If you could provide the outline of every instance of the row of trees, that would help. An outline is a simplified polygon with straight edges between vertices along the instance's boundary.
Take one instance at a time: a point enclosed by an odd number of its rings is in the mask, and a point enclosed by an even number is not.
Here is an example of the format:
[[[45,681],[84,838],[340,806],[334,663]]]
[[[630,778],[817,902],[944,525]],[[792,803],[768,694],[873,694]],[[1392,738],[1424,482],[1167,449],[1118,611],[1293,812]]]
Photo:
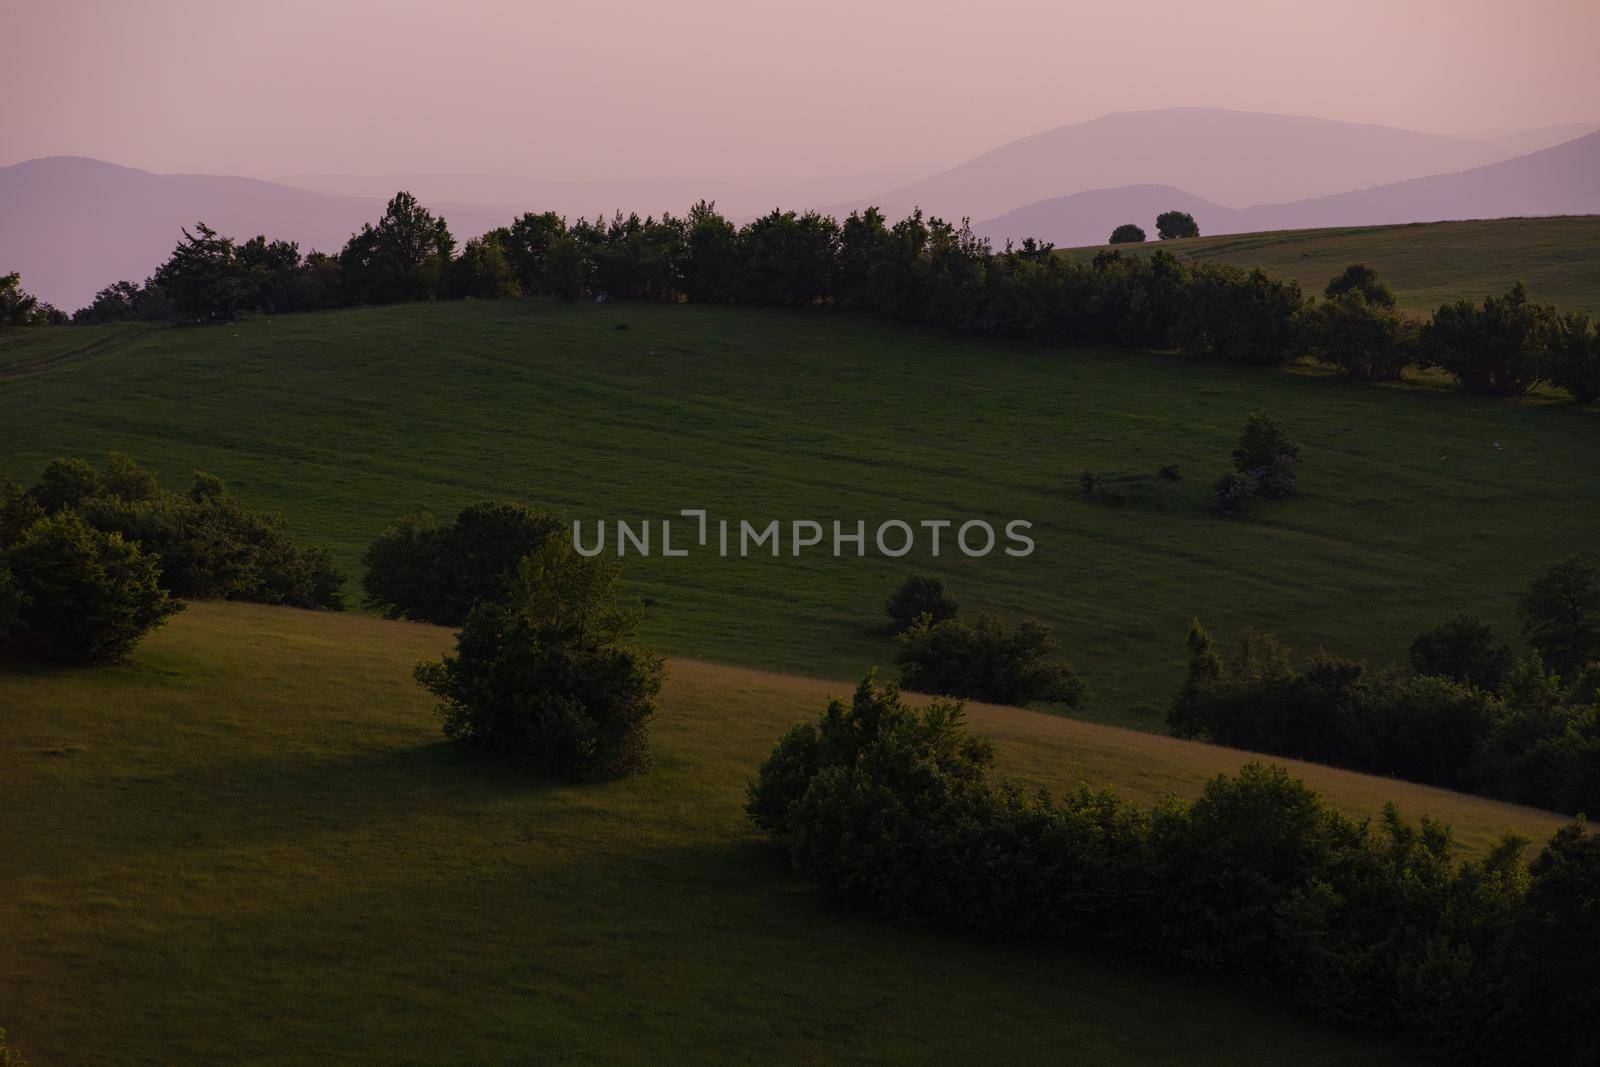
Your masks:
[[[1488,795],[1565,812],[1600,813],[1600,571],[1593,560],[1575,556],[1548,570],[1522,597],[1519,610],[1530,652],[1520,660],[1478,619],[1463,615],[1417,637],[1410,652],[1413,672],[1370,672],[1360,663],[1319,654],[1303,667],[1294,666],[1288,650],[1270,636],[1250,634],[1226,663],[1198,621],[1189,631],[1189,674],[1169,713],[1169,726],[1177,735]]]
[[[68,321],[67,316],[50,305],[41,301],[21,288],[19,272],[0,275],[0,327],[17,326],[62,325]]]
[[[240,244],[199,224],[143,287],[123,281],[102,291],[73,321],[100,322],[131,318],[200,322],[224,321],[249,311],[280,313],[337,306],[465,297],[485,299],[517,295],[854,308],[982,336],[1119,344],[1261,364],[1281,363],[1309,353],[1361,378],[1394,379],[1409,365],[1441,367],[1472,391],[1515,396],[1547,380],[1588,401],[1600,392],[1600,337],[1585,318],[1532,303],[1520,284],[1505,296],[1443,305],[1421,329],[1398,314],[1393,293],[1367,266],[1353,266],[1328,286],[1322,300],[1306,300],[1297,283],[1215,262],[1185,263],[1163,250],[1135,257],[1110,249],[1086,264],[1055,255],[1051,246],[1030,240],[996,251],[970,230],[918,212],[891,224],[874,208],[845,218],[776,210],[740,228],[703,201],[682,215],[568,221],[552,213],[529,213],[458,248],[446,224],[407,193],[399,193],[376,224],[364,226],[337,255],[301,253],[295,244],[257,237]],[[1183,236],[1194,221],[1169,211],[1163,236]]]
[[[153,475],[124,456],[113,456],[101,470],[78,458],[51,461],[36,484],[25,490],[9,482],[0,482],[0,659],[77,664],[113,662],[125,656],[147,633],[182,608],[177,598],[232,599],[336,610],[342,607],[342,577],[325,549],[296,542],[279,515],[257,511],[232,495],[218,477],[199,471],[187,495],[162,490]]]
[[[1480,859],[1458,865],[1448,828],[1424,820],[1420,828],[1402,822],[1391,805],[1378,825],[1345,818],[1281,769],[1249,764],[1235,777],[1216,776],[1193,804],[1170,799],[1143,810],[1106,791],[1080,790],[1058,800],[996,776],[991,743],[966,732],[961,705],[939,702],[917,710],[867,678],[849,705],[833,700],[819,722],[797,724],[776,746],[748,790],[748,816],[786,851],[797,874],[849,901],[901,921],[973,929],[1007,938],[1100,941],[1175,959],[1198,971],[1233,975],[1293,994],[1328,1017],[1410,1036],[1449,1062],[1589,1064],[1600,1054],[1600,924],[1600,839],[1579,823],[1558,831],[1530,864],[1519,839],[1506,839]]]

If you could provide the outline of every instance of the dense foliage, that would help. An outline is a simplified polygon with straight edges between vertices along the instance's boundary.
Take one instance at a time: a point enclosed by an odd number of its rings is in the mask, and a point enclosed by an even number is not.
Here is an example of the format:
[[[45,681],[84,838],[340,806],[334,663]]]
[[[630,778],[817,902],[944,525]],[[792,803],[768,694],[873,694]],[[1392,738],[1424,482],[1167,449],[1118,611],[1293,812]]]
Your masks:
[[[1553,669],[1567,676],[1600,658],[1600,561],[1596,557],[1579,554],[1560,561],[1534,581],[1519,600],[1518,611],[1525,639]]]
[[[1190,213],[1175,210],[1161,213],[1156,220],[1158,239],[1165,240],[1196,237],[1201,236],[1197,222]]]
[[[1396,380],[1410,364],[1443,367],[1470,390],[1514,396],[1548,380],[1585,402],[1600,394],[1600,337],[1582,316],[1563,316],[1529,301],[1520,283],[1508,296],[1446,304],[1421,329],[1398,314],[1393,290],[1367,265],[1353,264],[1327,285],[1323,301],[1307,301],[1297,283],[1215,262],[1183,262],[1163,250],[1141,256],[1103,249],[1088,264],[1056,254],[1051,246],[1030,239],[997,251],[968,228],[917,212],[891,224],[873,207],[840,221],[817,212],[775,211],[737,227],[703,200],[686,213],[569,220],[552,213],[529,213],[458,247],[445,222],[402,191],[391,200],[378,224],[363,226],[337,255],[302,253],[293,243],[256,237],[239,244],[199,223],[144,286],[122,281],[102,291],[73,321],[89,323],[127,320],[216,322],[250,312],[280,313],[347,305],[450,298],[494,299],[518,294],[601,300],[616,299],[860,309],[974,335],[1165,349],[1253,364],[1279,364],[1310,354],[1360,378]],[[1163,238],[1194,235],[1193,219],[1181,212],[1166,212],[1157,223]],[[1131,224],[1117,227],[1112,243],[1143,242],[1145,231]]]
[[[959,609],[958,602],[947,592],[941,579],[927,575],[911,575],[904,580],[887,601],[886,610],[896,632],[902,632],[924,614],[936,623],[955,617]]]
[[[1250,415],[1232,454],[1236,471],[1245,478],[1258,494],[1271,498],[1283,498],[1293,493],[1297,483],[1296,465],[1300,457],[1300,447],[1277,417],[1265,411],[1256,411]],[[1225,487],[1219,484],[1219,499]]]
[[[1600,812],[1600,708],[1596,708],[1595,677],[1581,671],[1566,683],[1546,670],[1537,653],[1515,666],[1504,663],[1504,651],[1472,620],[1458,620],[1418,638],[1413,659],[1439,674],[1368,671],[1363,664],[1319,654],[1303,667],[1294,667],[1288,650],[1268,635],[1250,634],[1226,663],[1198,622],[1189,630],[1189,674],[1168,715],[1174,736],[1197,739],[1487,795],[1569,813]],[[1494,689],[1481,688],[1474,680],[1497,681]]]
[[[1125,223],[1117,226],[1112,232],[1108,240],[1108,244],[1141,243],[1146,241],[1146,233],[1142,227],[1132,223]]]
[[[1076,706],[1084,695],[1083,683],[1067,664],[1055,658],[1059,647],[1050,627],[1030,618],[1014,624],[991,612],[979,612],[970,624],[956,617],[937,621],[928,613],[918,617],[898,637],[896,660],[901,669],[901,681],[907,688],[933,694],[969,698],[995,703],[1021,705],[1037,700]]]
[[[845,899],[902,921],[963,927],[1005,937],[1103,941],[1177,959],[1201,972],[1224,973],[1287,990],[1324,1015],[1410,1036],[1434,1053],[1459,1061],[1510,1062],[1535,1048],[1541,1064],[1587,1064],[1600,1044],[1600,983],[1575,980],[1594,975],[1600,942],[1600,840],[1580,823],[1558,833],[1531,866],[1523,861],[1521,842],[1509,839],[1481,861],[1457,864],[1448,828],[1425,821],[1420,829],[1403,823],[1391,806],[1379,825],[1347,819],[1281,769],[1249,764],[1235,777],[1214,777],[1196,802],[1165,801],[1151,810],[1135,808],[1111,793],[1082,790],[1058,800],[1030,793],[994,774],[992,745],[967,733],[960,705],[941,702],[917,710],[867,679],[849,705],[832,700],[819,723],[798,723],[778,744],[749,788],[747,813],[787,852],[797,874]]]
[[[648,763],[646,730],[665,671],[659,656],[624,644],[636,633],[639,608],[619,603],[617,585],[620,569],[604,560],[579,557],[566,536],[549,538],[518,564],[498,598],[481,600],[473,607],[458,637],[455,655],[417,667],[416,680],[439,698],[446,736],[474,748],[519,762],[542,774],[581,780],[611,778],[639,771]]]
[[[59,325],[67,322],[66,315],[23,290],[20,285],[20,275],[16,272],[0,275],[0,327],[15,326]]]
[[[230,493],[221,478],[198,471],[187,494],[162,490],[153,474],[123,456],[113,455],[100,470],[81,459],[55,459],[46,466],[38,481],[25,492],[7,488],[0,509],[0,531],[21,529],[31,515],[75,515],[97,531],[116,534],[151,558],[159,568],[159,586],[177,597],[242,600],[307,608],[341,609],[343,577],[325,548],[296,541],[280,514],[257,511]]]
[[[39,517],[15,532],[0,531],[0,659],[75,665],[111,663],[123,659],[146,634],[182,608],[158,585],[158,561],[118,534],[97,531],[71,510]]]
[[[490,500],[464,508],[450,525],[440,526],[430,514],[408,516],[387,528],[368,548],[363,555],[365,604],[387,616],[459,627],[465,621],[473,605],[483,599],[496,599],[522,559],[565,530],[561,518],[511,501]]]

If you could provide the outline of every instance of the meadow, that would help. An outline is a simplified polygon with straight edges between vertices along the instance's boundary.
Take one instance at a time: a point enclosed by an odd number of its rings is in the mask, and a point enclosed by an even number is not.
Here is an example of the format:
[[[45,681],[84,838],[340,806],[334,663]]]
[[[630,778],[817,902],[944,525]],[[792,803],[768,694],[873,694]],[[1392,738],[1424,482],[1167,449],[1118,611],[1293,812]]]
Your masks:
[[[1544,218],[1519,218],[1281,231],[1211,236],[1146,244],[1145,248],[1161,247],[1191,260],[1216,260],[1298,281],[1307,294],[1320,294],[1328,281],[1353,262],[1373,266],[1396,290],[1402,311],[1423,319],[1442,303],[1464,297],[1480,301],[1486,295],[1503,293],[1518,279],[1527,283],[1532,300],[1600,316],[1600,215]],[[1100,248],[1067,251],[1074,257],[1091,258]],[[1121,245],[1126,252],[1139,246]]]
[[[125,666],[0,676],[0,811],[29,813],[0,824],[0,999],[11,1038],[35,1063],[620,1062],[920,1062],[929,1058],[1055,1063],[1063,1054],[1102,1064],[1410,1063],[1406,1050],[1312,1020],[1280,997],[1130,958],[885,925],[798,886],[783,857],[742,816],[743,788],[780,734],[846,686],[683,660],[674,661],[652,737],[655,766],[641,777],[593,786],[544,785],[449,746],[410,667],[450,646],[444,628],[248,605],[197,603],[148,639]],[[996,738],[1002,769],[1053,789],[1111,781],[1128,797],[1195,796],[1208,774],[1240,766],[1247,754],[1014,709],[973,706],[973,727]],[[1288,764],[1346,811],[1370,815],[1392,797],[1409,819],[1429,813],[1453,824],[1469,855],[1511,830],[1542,840],[1560,820],[1541,812],[1336,770]]]
[[[1184,668],[1183,633],[1196,614],[1226,644],[1252,627],[1278,633],[1307,655],[1318,647],[1384,664],[1399,662],[1414,634],[1460,611],[1477,612],[1512,638],[1515,594],[1554,560],[1591,544],[1600,515],[1596,413],[1549,400],[1514,402],[1465,396],[1426,380],[1389,388],[1337,380],[1314,370],[1266,371],[1136,352],[980,342],[845,314],[665,305],[515,301],[443,303],[252,318],[212,328],[64,330],[82,356],[0,380],[0,476],[29,483],[52,456],[129,453],[179,489],[197,467],[221,474],[250,503],[282,510],[300,535],[328,544],[354,578],[363,546],[393,518],[423,508],[444,516],[482,497],[514,497],[593,520],[661,520],[693,507],[736,521],[931,519],[1031,520],[1037,549],[1026,558],[914,554],[905,558],[804,556],[624,558],[626,584],[649,603],[644,637],[674,655],[846,680],[893,659],[882,603],[908,571],[940,573],[969,613],[982,607],[1050,622],[1090,691],[1080,717],[1158,731]],[[1279,414],[1304,446],[1300,497],[1221,517],[1208,495],[1248,414],[1261,407]],[[1172,463],[1183,473],[1161,511],[1082,500],[1078,473],[1149,476]]]

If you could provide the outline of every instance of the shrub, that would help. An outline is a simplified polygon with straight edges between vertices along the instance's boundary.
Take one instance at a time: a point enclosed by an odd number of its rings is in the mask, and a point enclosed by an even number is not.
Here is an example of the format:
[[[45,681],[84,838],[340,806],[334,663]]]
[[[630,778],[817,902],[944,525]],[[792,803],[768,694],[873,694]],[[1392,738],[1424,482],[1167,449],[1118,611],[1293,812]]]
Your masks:
[[[1304,344],[1308,353],[1353,377],[1381,381],[1399,380],[1414,357],[1415,331],[1392,307],[1372,300],[1358,290],[1350,291],[1310,308],[1303,318]]]
[[[124,658],[146,634],[182,608],[159,587],[156,561],[117,534],[97,531],[72,512],[64,512],[38,520],[0,554],[0,656],[17,660],[82,665],[114,662]]]
[[[1127,223],[1116,226],[1109,238],[1108,243],[1112,244],[1135,243],[1141,243],[1146,241],[1146,234],[1142,227],[1131,223]]]
[[[646,730],[665,671],[660,656],[623,644],[636,633],[640,609],[618,603],[618,566],[578,556],[567,537],[552,537],[519,563],[499,598],[478,601],[457,637],[456,654],[416,668],[416,680],[439,698],[445,736],[473,748],[515,760],[542,774],[581,780],[617,777],[643,769],[648,761]]]
[[[100,491],[100,477],[91,464],[81,459],[56,458],[46,466],[39,481],[29,490],[29,495],[44,512],[53,515],[66,508],[76,508],[85,500],[98,495]]]
[[[18,1052],[7,1043],[5,1030],[0,1028],[0,1067],[26,1067],[26,1062]]]
[[[1594,1045],[1596,877],[1600,856],[1581,824],[1561,831],[1531,867],[1523,861],[1521,842],[1509,838],[1480,861],[1457,866],[1449,829],[1425,820],[1419,831],[1387,807],[1379,829],[1344,817],[1280,768],[1249,764],[1236,775],[1213,777],[1193,805],[1171,800],[1142,812],[1109,793],[1080,790],[1057,801],[997,776],[992,745],[966,732],[961,705],[937,702],[921,710],[906,706],[895,689],[878,689],[868,676],[849,706],[834,699],[818,723],[798,723],[778,744],[749,787],[747,813],[786,853],[797,874],[843,899],[902,921],[940,924],[1014,938],[1100,940],[1285,989],[1329,1017],[1408,1034],[1438,1056],[1457,1061],[1510,1062],[1536,1022],[1539,1062],[1580,1064]]]
[[[1487,690],[1496,690],[1505,679],[1511,666],[1512,656],[1508,645],[1495,642],[1491,628],[1474,615],[1462,614],[1416,637],[1409,650],[1410,661],[1417,674],[1439,676]]]
[[[463,508],[450,526],[439,526],[430,514],[409,516],[390,526],[370,545],[363,556],[365,603],[390,618],[403,618],[451,626],[463,624],[475,602],[500,597],[506,581],[522,559],[565,530],[564,522],[557,516],[515,502],[491,500]]]
[[[153,476],[124,457],[113,457],[103,474],[97,475],[97,495],[77,500],[78,512],[95,528],[119,533],[159,559],[161,586],[179,597],[236,600],[333,610],[342,610],[344,575],[338,571],[325,547],[297,543],[281,514],[258,511],[231,494],[222,479],[203,471],[197,472],[187,495],[160,490]]]
[[[896,632],[903,631],[920,617],[926,616],[936,623],[955,617],[959,608],[957,601],[947,593],[941,578],[924,575],[913,575],[907,577],[887,601],[886,610],[893,623]]]
[[[1242,510],[1249,492],[1249,482],[1238,474],[1230,473],[1222,476],[1213,486],[1213,494],[1217,501],[1220,509],[1226,514],[1233,514]]]
[[[1440,307],[1421,331],[1420,346],[1425,365],[1438,366],[1454,376],[1469,391],[1491,395],[1516,396],[1526,393],[1541,381],[1544,361],[1541,349],[1547,323],[1554,312],[1549,307],[1530,303],[1524,285],[1519,281],[1504,297],[1486,297],[1481,307],[1466,298]]]
[[[1351,294],[1359,295],[1365,303],[1378,308],[1393,309],[1398,301],[1392,288],[1382,280],[1374,269],[1363,264],[1352,264],[1329,282],[1323,293],[1331,302]]]
[[[971,625],[955,618],[937,622],[925,616],[916,620],[897,638],[900,646],[896,654],[905,687],[934,694],[970,698],[996,703],[1022,705],[1034,700],[1079,705],[1085,688],[1069,666],[1053,658],[1059,647],[1049,626],[1027,618],[1014,626],[993,613],[980,612]]]
[[[1518,610],[1524,637],[1541,655],[1546,662],[1563,676],[1573,675],[1592,661],[1600,660],[1600,572],[1594,557],[1578,554],[1562,560],[1537,579],[1520,598]]]
[[[1543,346],[1544,363],[1542,375],[1558,387],[1564,389],[1579,403],[1588,403],[1600,398],[1600,327],[1590,331],[1588,316],[1577,313],[1552,315],[1547,322]]]
[[[1257,492],[1265,497],[1280,498],[1292,494],[1296,486],[1295,465],[1300,457],[1300,447],[1289,435],[1279,419],[1267,412],[1258,411],[1251,414],[1233,452],[1236,470],[1253,480]]]
[[[1273,279],[1260,270],[1248,271],[1226,264],[1207,262],[1194,267],[1182,288],[1170,333],[1182,352],[1189,355],[1209,355],[1237,362],[1260,365],[1281,363],[1296,356],[1298,321],[1303,301],[1297,282]]]

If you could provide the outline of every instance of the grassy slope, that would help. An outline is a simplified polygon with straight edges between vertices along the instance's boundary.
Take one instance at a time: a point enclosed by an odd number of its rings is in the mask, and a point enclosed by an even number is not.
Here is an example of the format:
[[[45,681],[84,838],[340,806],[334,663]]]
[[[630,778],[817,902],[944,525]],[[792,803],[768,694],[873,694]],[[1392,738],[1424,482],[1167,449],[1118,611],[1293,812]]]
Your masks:
[[[361,549],[392,518],[420,507],[444,514],[483,496],[513,496],[594,518],[659,518],[696,505],[733,519],[1030,518],[1039,548],[1030,558],[760,558],[624,559],[630,585],[656,601],[645,636],[675,654],[847,679],[892,659],[881,604],[900,576],[914,567],[941,572],[967,607],[1034,614],[1053,624],[1092,691],[1085,717],[1160,730],[1168,698],[1182,677],[1184,628],[1195,614],[1227,639],[1252,626],[1281,633],[1306,653],[1318,646],[1383,662],[1398,660],[1416,631],[1466,609],[1514,633],[1513,595],[1552,560],[1590,543],[1600,518],[1600,441],[1593,411],[1200,364],[1149,354],[978,343],[842,315],[670,306],[574,306],[515,301],[355,310],[156,332],[115,351],[0,381],[0,476],[29,482],[51,455],[130,452],[180,487],[196,466],[225,474],[246,499],[285,511],[297,530],[329,544],[353,571]],[[1303,499],[1257,505],[1241,520],[1217,516],[1207,495],[1249,411],[1265,407],[1281,414],[1304,444]],[[1187,473],[1182,498],[1165,513],[1084,503],[1075,490],[1079,470],[1150,472],[1171,462]]]
[[[1479,300],[1487,294],[1504,292],[1518,279],[1525,281],[1534,300],[1600,316],[1600,216],[1506,219],[1224,235],[1152,244],[1198,260],[1214,259],[1297,280],[1306,292],[1316,294],[1349,263],[1363,262],[1375,267],[1396,288],[1405,311],[1425,316],[1443,302],[1464,296]],[[1090,258],[1098,248],[1072,249],[1069,254]]]
[[[426,695],[408,680],[410,666],[449,645],[440,628],[240,605],[196,604],[145,643],[125,668],[0,678],[0,873],[0,1023],[35,1064],[609,1061],[740,1062],[958,1061],[1137,1063],[1391,1063],[1403,1057],[1375,1040],[1321,1026],[1270,995],[1192,979],[1144,962],[884,926],[795,885],[782,860],[741,817],[742,787],[779,734],[845,686],[677,661],[654,730],[655,770],[633,781],[577,788],[538,786],[462,755],[441,741]],[[975,708],[975,726],[998,737],[1003,767],[1057,788],[1112,779],[1132,795],[1193,794],[1207,773],[1240,763],[1240,754],[1010,709]],[[1411,818],[1429,811],[1454,823],[1474,848],[1510,827],[1542,839],[1555,819],[1526,809],[1319,768],[1296,768],[1346,808],[1367,812],[1392,795]]]

